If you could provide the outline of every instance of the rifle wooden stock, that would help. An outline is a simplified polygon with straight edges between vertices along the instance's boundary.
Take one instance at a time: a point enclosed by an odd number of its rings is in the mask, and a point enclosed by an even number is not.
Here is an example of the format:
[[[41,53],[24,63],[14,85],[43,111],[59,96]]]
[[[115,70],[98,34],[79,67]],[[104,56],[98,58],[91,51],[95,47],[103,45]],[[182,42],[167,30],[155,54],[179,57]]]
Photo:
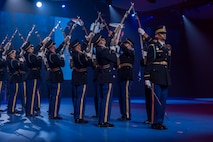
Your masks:
[[[142,57],[144,60],[144,65],[146,62],[146,58],[145,60],[143,54],[144,56],[143,46],[143,38],[141,34],[139,34],[140,40],[140,45],[141,49]],[[133,12],[137,21],[139,29],[140,28],[142,28],[140,20],[136,12],[134,6],[133,8]]]

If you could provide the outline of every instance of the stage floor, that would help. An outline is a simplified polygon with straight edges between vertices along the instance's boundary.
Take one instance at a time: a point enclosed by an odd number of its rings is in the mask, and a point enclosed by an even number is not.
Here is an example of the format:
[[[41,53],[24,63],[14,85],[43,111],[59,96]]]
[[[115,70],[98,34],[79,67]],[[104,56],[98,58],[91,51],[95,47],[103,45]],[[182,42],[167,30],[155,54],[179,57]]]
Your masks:
[[[141,123],[146,119],[145,104],[143,98],[132,98],[132,103],[131,107],[132,111],[132,121],[116,121],[120,116],[119,107],[117,99],[114,99],[112,106],[111,117],[111,122],[116,126],[113,128],[101,128],[97,127],[97,119],[91,117],[95,114],[93,98],[87,98],[85,116],[85,118],[89,120],[89,124],[78,124],[74,123],[73,115],[70,114],[73,110],[71,98],[62,98],[61,102],[60,115],[64,118],[61,120],[49,120],[47,112],[48,108],[48,101],[44,98],[41,103],[41,116],[30,118],[25,117],[24,114],[9,115],[5,112],[1,112],[0,123],[0,142],[9,142],[13,141],[18,142],[71,142],[69,141],[76,142],[109,142],[119,141],[128,142],[145,141],[172,142],[186,141],[197,142],[213,142],[213,98],[195,98],[191,99],[181,98],[172,98],[168,99],[166,108],[167,116],[164,123],[168,128],[168,130],[154,130],[150,128],[150,125]],[[0,109],[6,109],[7,104],[2,104]],[[16,108],[20,108],[20,103],[18,103]]]

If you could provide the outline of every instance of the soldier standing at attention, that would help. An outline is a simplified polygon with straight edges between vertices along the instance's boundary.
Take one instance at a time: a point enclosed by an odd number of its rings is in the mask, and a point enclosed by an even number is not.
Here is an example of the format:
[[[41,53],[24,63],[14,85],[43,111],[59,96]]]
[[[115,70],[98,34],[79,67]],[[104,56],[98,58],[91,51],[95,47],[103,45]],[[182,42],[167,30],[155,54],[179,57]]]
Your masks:
[[[164,130],[168,128],[163,124],[164,120],[165,111],[167,95],[168,95],[168,87],[170,84],[170,78],[169,74],[170,62],[169,50],[166,46],[165,44],[167,32],[165,26],[159,26],[159,27],[155,29],[155,37],[157,40],[157,42],[150,44],[148,50],[147,55],[147,59],[144,76],[145,81],[145,85],[147,85],[152,91],[152,98],[153,102],[152,107],[152,122],[151,129]]]

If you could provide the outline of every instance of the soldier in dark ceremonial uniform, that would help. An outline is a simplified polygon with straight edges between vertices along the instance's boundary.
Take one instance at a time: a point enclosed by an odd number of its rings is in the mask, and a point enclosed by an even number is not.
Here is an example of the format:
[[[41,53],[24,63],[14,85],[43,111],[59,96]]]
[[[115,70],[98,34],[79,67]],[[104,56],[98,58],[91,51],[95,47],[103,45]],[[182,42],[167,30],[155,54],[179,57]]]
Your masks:
[[[119,93],[118,97],[119,99],[119,103],[121,115],[121,117],[117,119],[121,121],[126,120],[131,120],[131,113],[130,102],[131,104],[130,98],[130,94],[133,81],[133,66],[135,58],[135,52],[133,46],[134,45],[133,41],[127,38],[123,43],[121,46],[121,55],[119,56],[120,62],[120,63],[118,66],[118,75],[119,89]]]
[[[5,89],[4,86],[5,81],[6,77],[5,68],[7,64],[6,63],[6,57],[7,56],[3,55],[2,54],[4,50],[3,48],[0,48],[0,106],[1,108],[2,99],[3,95],[2,97],[3,93],[3,89]],[[4,111],[0,109],[0,112]]]
[[[155,37],[158,41],[154,43],[149,45],[147,55],[147,59],[144,76],[145,81],[145,85],[149,86],[148,87],[148,88],[152,89],[152,98],[153,102],[152,107],[152,123],[151,128],[160,130],[164,130],[168,128],[163,124],[164,120],[165,111],[167,95],[168,95],[168,87],[170,84],[170,78],[169,74],[170,62],[169,49],[165,46],[166,36],[166,30],[165,26],[161,26],[155,29]]]
[[[149,44],[154,44],[158,41],[157,40],[156,38],[152,38],[143,30],[145,29],[139,28],[138,27],[138,31],[143,37],[143,45],[142,58],[140,62],[141,67],[145,67],[146,66],[147,56],[147,52]],[[142,122],[145,124],[151,124],[151,112],[152,100],[151,89],[146,85],[144,85],[145,95],[145,101],[146,109],[147,119],[144,121]]]
[[[15,114],[16,112],[16,103],[18,92],[23,91],[23,88],[21,88],[23,84],[21,83],[23,83],[22,76],[23,78],[21,71],[22,71],[24,67],[23,60],[22,58],[16,59],[16,51],[10,48],[6,52],[7,57],[7,61],[8,77],[8,82],[7,86],[8,94],[8,108],[7,113],[10,114]]]
[[[38,56],[35,54],[34,53],[34,49],[33,45],[29,42],[27,42],[23,47],[22,49],[26,52],[24,55],[25,59],[28,69],[26,75],[26,88],[27,94],[26,99],[27,97],[26,106],[26,116],[29,116],[40,115],[40,96],[39,91],[41,75],[40,70],[41,72],[42,58],[40,53]],[[35,105],[36,104],[38,105]]]
[[[72,86],[74,97],[74,117],[75,123],[89,123],[87,122],[89,121],[84,119],[85,107],[85,103],[87,84],[87,68],[88,66],[92,66],[92,59],[85,54],[82,51],[80,42],[78,40],[74,40],[71,44],[70,47],[72,51],[72,54],[71,54],[73,62],[73,68],[72,66],[73,71],[72,72]]]
[[[61,67],[65,67],[64,54],[60,55],[58,54],[61,48],[63,43],[56,49],[55,43],[51,40],[50,40],[46,43],[45,48],[48,49],[48,50],[46,54],[47,62],[49,66],[50,71],[49,72],[48,79],[47,79],[49,83],[48,84],[50,90],[49,107],[49,119],[62,119],[61,115],[60,117],[59,115],[60,103],[61,99],[62,89],[61,83],[64,81],[63,74]]]
[[[26,93],[27,95],[26,88],[26,79],[25,75],[26,77],[27,68],[25,58],[23,57],[23,53],[24,53],[22,49],[21,51],[21,48],[17,50],[16,54],[16,58],[20,61],[21,61],[22,65],[22,68],[20,68],[20,71],[19,71],[22,77],[21,78],[21,82],[23,83],[20,83],[20,88],[18,92],[18,96],[20,97],[21,101],[21,107],[22,111],[25,111],[26,103]]]
[[[99,103],[98,112],[99,110],[98,119],[98,126],[101,127],[114,127],[114,124],[109,123],[111,110],[112,92],[113,87],[112,85],[113,79],[113,75],[112,70],[114,65],[112,64],[117,64],[117,57],[115,51],[111,51],[109,47],[106,47],[106,41],[104,37],[101,36],[103,35],[97,34],[93,37],[92,42],[94,43],[96,50],[96,57],[98,68],[97,80],[98,88]]]

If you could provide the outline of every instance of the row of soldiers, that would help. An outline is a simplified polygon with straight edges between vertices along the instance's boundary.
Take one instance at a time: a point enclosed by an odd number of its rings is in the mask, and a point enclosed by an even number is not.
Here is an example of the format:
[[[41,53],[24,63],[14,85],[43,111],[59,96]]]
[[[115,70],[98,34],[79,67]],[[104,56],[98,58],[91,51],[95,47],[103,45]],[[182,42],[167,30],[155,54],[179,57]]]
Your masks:
[[[94,94],[97,93],[96,110],[96,117],[98,117],[98,127],[114,127],[114,124],[108,122],[110,121],[111,106],[113,94],[113,69],[116,69],[118,73],[119,95],[118,93],[121,116],[118,120],[125,121],[131,120],[131,111],[130,107],[131,103],[130,96],[133,80],[133,66],[135,58],[134,43],[131,39],[126,38],[123,42],[120,37],[123,24],[122,25],[123,19],[113,32],[109,32],[107,39],[101,33],[94,33],[94,27],[90,34],[85,39],[83,43],[78,39],[74,39],[70,44],[71,34],[65,36],[64,40],[57,49],[55,43],[48,35],[38,46],[34,47],[30,42],[27,41],[21,46],[22,52],[18,53],[13,48],[4,49],[1,61],[6,68],[9,74],[7,87],[8,89],[8,105],[7,114],[15,114],[16,102],[18,91],[23,91],[26,97],[23,102],[27,118],[28,117],[40,115],[40,94],[39,89],[40,87],[42,62],[44,62],[46,70],[46,80],[48,89],[49,103],[48,115],[50,119],[63,119],[59,114],[62,90],[61,83],[64,81],[62,69],[65,65],[64,51],[66,47],[70,54],[70,66],[72,69],[72,90],[74,113],[74,119],[75,123],[88,123],[88,120],[84,119],[86,91],[87,87],[87,67],[92,67],[94,71],[94,76],[95,90]],[[144,48],[141,65],[145,67],[145,75],[144,73],[145,84],[149,93],[147,93],[150,99],[147,99],[147,108],[149,112],[147,124],[152,124],[151,128],[160,130],[167,129],[163,124],[168,86],[170,84],[169,75],[170,57],[169,48],[164,46],[166,38],[166,30],[165,26],[161,26],[155,29],[155,40],[149,37],[141,27],[137,31],[149,42],[149,49]],[[133,8],[133,6],[131,6],[127,13]],[[96,21],[93,25],[97,25]],[[125,13],[124,19],[127,15]]]

